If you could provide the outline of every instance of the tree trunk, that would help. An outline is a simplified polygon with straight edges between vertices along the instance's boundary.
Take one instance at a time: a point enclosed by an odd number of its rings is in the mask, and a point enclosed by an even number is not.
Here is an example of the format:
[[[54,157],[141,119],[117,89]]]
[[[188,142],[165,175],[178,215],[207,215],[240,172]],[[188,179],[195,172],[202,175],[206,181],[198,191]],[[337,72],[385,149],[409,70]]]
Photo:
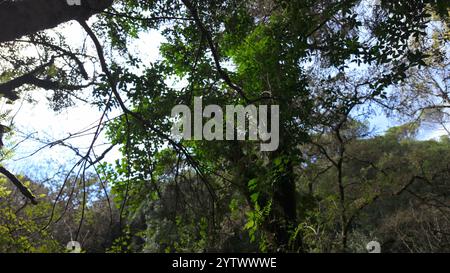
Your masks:
[[[112,0],[80,0],[81,5],[69,5],[67,0],[8,0],[0,2],[0,43],[11,41],[20,37],[55,27],[59,24],[73,20],[84,20],[95,14],[100,12],[112,4]]]

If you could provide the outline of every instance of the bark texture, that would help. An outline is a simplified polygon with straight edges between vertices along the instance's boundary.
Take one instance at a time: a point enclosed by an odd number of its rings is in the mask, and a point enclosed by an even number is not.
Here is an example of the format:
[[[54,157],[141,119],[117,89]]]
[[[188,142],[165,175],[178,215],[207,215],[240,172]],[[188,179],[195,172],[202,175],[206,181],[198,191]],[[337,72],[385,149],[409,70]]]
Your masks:
[[[59,24],[73,20],[84,20],[97,13],[101,12],[112,4],[113,0],[80,0],[81,5],[69,5],[67,0],[7,0],[0,3],[0,43],[11,41],[26,35],[32,34],[36,32],[55,27]]]

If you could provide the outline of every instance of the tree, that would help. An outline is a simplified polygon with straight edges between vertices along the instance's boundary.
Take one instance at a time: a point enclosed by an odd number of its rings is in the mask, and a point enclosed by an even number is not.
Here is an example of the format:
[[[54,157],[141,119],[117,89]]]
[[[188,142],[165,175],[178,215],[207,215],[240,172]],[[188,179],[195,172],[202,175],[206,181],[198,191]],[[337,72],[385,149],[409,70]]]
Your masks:
[[[426,123],[438,124],[449,133],[447,126],[449,119],[449,103],[450,99],[449,94],[449,64],[450,66],[448,51],[449,45],[448,40],[449,30],[448,25],[443,22],[430,30],[432,33],[431,37],[425,38],[413,44],[416,47],[431,57],[426,59],[421,67],[415,68],[408,72],[407,78],[402,83],[395,85],[393,91],[388,94],[388,99],[380,103],[387,113],[405,120]]]
[[[147,236],[166,246],[168,251],[204,248],[208,250],[223,248],[225,244],[212,241],[226,230],[225,218],[239,218],[234,224],[248,231],[249,240],[242,247],[253,248],[256,243],[261,251],[283,251],[304,252],[312,247],[304,224],[315,211],[314,204],[306,202],[298,186],[304,175],[297,170],[309,165],[311,159],[304,151],[321,130],[320,136],[331,139],[331,146],[321,149],[315,157],[323,156],[326,149],[332,149],[331,162],[336,173],[340,208],[341,251],[347,251],[347,238],[355,214],[345,193],[347,146],[353,139],[352,123],[355,109],[367,102],[384,102],[387,88],[407,78],[407,73],[419,65],[424,65],[428,55],[409,44],[412,40],[427,36],[431,10],[444,19],[448,7],[445,1],[381,1],[381,5],[373,5],[368,1],[251,0],[245,1],[170,0],[154,1],[98,2],[98,9],[89,2],[62,11],[62,1],[53,6],[43,5],[28,29],[15,29],[13,24],[6,28],[2,45],[4,71],[1,76],[0,92],[13,101],[28,88],[36,87],[54,91],[51,99],[56,110],[69,106],[74,98],[98,106],[103,110],[92,144],[83,156],[74,148],[80,159],[77,166],[84,182],[87,168],[95,168],[111,147],[120,146],[123,156],[114,166],[102,165],[103,180],[112,180],[119,211],[119,225],[135,235],[147,230]],[[206,141],[176,141],[170,135],[170,109],[178,104],[192,105],[194,96],[202,96],[204,104],[233,105],[280,105],[280,145],[277,151],[270,153],[258,151],[259,143],[250,141],[210,142]],[[139,35],[153,29],[160,30],[167,40],[161,47],[162,60],[151,65],[129,49],[129,42],[138,39]],[[96,58],[85,47],[72,49],[58,33],[37,32],[75,18],[88,37]],[[93,150],[96,139],[106,127],[112,144],[98,158]],[[23,0],[5,3],[12,13],[25,12],[24,8],[37,2]],[[42,56],[21,56],[19,49],[31,45],[43,50]],[[115,108],[123,112],[120,117],[109,121],[108,112]],[[143,221],[144,215],[156,214],[162,222]],[[105,9],[91,25],[86,22],[88,16]],[[189,203],[191,207],[176,212],[177,201]],[[186,83],[179,89],[168,84],[167,79]],[[244,222],[236,215],[236,206],[242,208],[246,218]],[[166,218],[156,206],[161,206],[174,213]],[[173,236],[178,244],[167,242],[165,236]],[[87,74],[86,63],[92,65],[94,72]],[[201,222],[200,229],[193,228],[193,221]],[[189,183],[200,193],[187,190]],[[53,21],[45,15],[59,14]],[[185,232],[190,233],[190,238],[179,236]],[[85,197],[82,202],[83,209],[88,201]]]
[[[417,141],[414,137],[418,127],[410,124],[390,129],[384,136],[368,137],[365,127],[357,124],[352,131],[357,133],[350,134],[347,129],[345,136],[354,135],[345,145],[345,152],[341,169],[330,163],[331,159],[339,156],[336,147],[339,147],[339,141],[333,139],[332,135],[326,139],[323,135],[320,150],[316,152],[318,145],[312,145],[310,152],[310,160],[302,168],[303,178],[299,189],[310,200],[312,209],[303,225],[313,251],[339,251],[344,244],[351,251],[364,251],[366,243],[375,238],[382,243],[383,252],[435,252],[446,251],[448,239],[445,226],[448,218],[448,182],[445,178],[449,170],[445,158],[448,148],[448,138],[437,141]],[[331,187],[339,173],[341,177],[342,192]],[[327,154],[323,153],[326,148]]]
[[[208,189],[213,203],[218,203],[217,190],[230,185],[241,195],[251,209],[246,227],[254,234],[256,230],[262,230],[260,239],[262,250],[281,251],[303,251],[302,233],[297,232],[300,223],[296,190],[297,175],[293,169],[304,161],[300,147],[309,141],[309,134],[314,124],[311,114],[313,108],[329,109],[338,116],[318,111],[319,119],[331,118],[330,123],[338,124],[337,131],[345,123],[352,109],[366,100],[383,96],[385,88],[403,79],[409,68],[419,64],[426,56],[419,51],[405,46],[411,36],[422,36],[426,27],[428,5],[423,2],[385,2],[371,14],[358,12],[368,3],[356,1],[333,2],[328,1],[309,5],[304,1],[276,1],[270,11],[240,2],[225,1],[220,5],[206,1],[182,1],[186,10],[173,8],[183,6],[177,2],[159,9],[148,9],[149,16],[144,18],[137,16],[143,7],[131,5],[123,9],[132,13],[124,18],[137,20],[114,21],[132,35],[141,27],[153,27],[153,21],[168,14],[178,18],[165,32],[168,42],[162,46],[163,62],[151,66],[141,77],[137,77],[127,69],[114,68],[114,72],[123,76],[118,78],[118,86],[132,86],[128,95],[132,97],[133,109],[117,123],[112,126],[110,138],[125,145],[123,151],[127,159],[118,165],[126,183],[125,193],[130,195],[135,181],[129,178],[139,172],[138,180],[149,181],[155,167],[152,157],[143,160],[142,155],[155,155],[159,149],[159,143],[167,141],[183,160],[187,161]],[[183,142],[181,147],[167,140],[169,109],[179,103],[190,105],[194,95],[202,95],[205,104],[278,104],[282,110],[280,125],[281,146],[274,154],[259,153],[254,142]],[[356,79],[348,77],[351,63],[368,65],[371,77],[359,84],[371,89],[363,96],[353,96],[353,90],[344,84],[332,85],[342,74],[350,83]],[[179,91],[164,85],[167,75],[187,80],[189,84]],[[315,102],[310,94],[312,88],[326,85],[313,85],[311,77],[329,84],[330,94],[323,98],[320,92],[314,92]],[[126,50],[126,35],[122,32],[114,36],[121,50]],[[320,74],[312,72],[301,65],[309,62],[321,68]],[[224,69],[225,61],[233,62],[235,69]],[[211,217],[212,230],[220,229]],[[371,36],[366,40],[360,41],[368,31]],[[153,120],[151,126],[144,120]],[[405,19],[409,24],[398,23]],[[334,25],[345,25],[339,29]],[[339,95],[347,91],[348,96]]]
[[[29,200],[24,201],[22,196],[4,177],[0,181],[0,252],[5,253],[56,252],[61,252],[63,249],[62,245],[57,242],[48,231],[42,230],[38,219],[46,215],[49,207],[49,203],[42,203],[36,206],[29,206]],[[20,177],[21,183],[32,186],[32,182],[23,177]],[[38,191],[45,196],[45,193],[41,193],[42,188]],[[34,184],[33,186],[38,186]]]
[[[27,0],[13,1],[8,0],[1,3],[0,18],[0,23],[3,27],[0,31],[0,43],[12,41],[26,35],[30,35],[40,31],[56,27],[59,24],[73,20],[86,20],[93,15],[102,11],[111,5],[113,1],[109,0],[93,1],[95,0],[82,0],[80,5],[70,5],[68,0]]]

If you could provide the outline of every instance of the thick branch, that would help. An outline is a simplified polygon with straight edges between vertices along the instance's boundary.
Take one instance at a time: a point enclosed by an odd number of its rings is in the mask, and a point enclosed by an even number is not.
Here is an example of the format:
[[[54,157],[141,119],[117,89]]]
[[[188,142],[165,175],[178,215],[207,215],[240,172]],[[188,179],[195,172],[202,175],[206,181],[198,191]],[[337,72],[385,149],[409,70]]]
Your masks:
[[[52,58],[49,62],[44,64],[21,76],[4,83],[0,83],[0,94],[7,98],[11,100],[16,100],[18,97],[16,92],[14,92],[15,89],[29,83],[35,77],[34,75],[41,72],[42,71],[46,68],[54,63],[54,58]]]
[[[85,85],[67,85],[60,82],[53,81],[48,79],[41,79],[36,76],[40,72],[54,63],[53,57],[51,61],[38,67],[31,71],[21,76],[4,83],[0,83],[0,95],[13,101],[19,98],[16,89],[22,86],[27,85],[33,85],[37,87],[42,88],[46,90],[65,90],[69,91],[80,90],[89,86],[93,84],[93,82],[89,83]]]
[[[86,19],[93,15],[102,11],[111,5],[114,0],[81,0],[81,5],[76,5],[70,6],[66,0],[20,0],[10,1],[3,1],[0,5],[0,43],[11,41],[20,37],[55,27],[59,24],[73,20]]]

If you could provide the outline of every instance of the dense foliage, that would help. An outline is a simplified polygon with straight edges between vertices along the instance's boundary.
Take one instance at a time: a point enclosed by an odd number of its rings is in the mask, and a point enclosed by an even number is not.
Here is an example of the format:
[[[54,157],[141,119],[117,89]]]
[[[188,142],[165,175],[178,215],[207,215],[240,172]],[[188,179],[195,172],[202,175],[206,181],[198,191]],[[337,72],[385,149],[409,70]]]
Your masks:
[[[0,250],[11,241],[19,246],[4,251],[55,251],[69,239],[58,233],[63,220],[74,226],[76,238],[89,231],[88,242],[83,242],[87,251],[133,252],[209,252],[216,251],[247,252],[365,252],[366,243],[375,239],[381,242],[383,251],[402,252],[445,252],[450,250],[450,186],[449,175],[450,139],[445,135],[439,140],[420,141],[415,136],[423,123],[439,123],[445,127],[449,108],[449,9],[447,1],[392,1],[346,0],[342,1],[278,0],[201,0],[137,1],[117,1],[88,24],[83,21],[79,24],[86,32],[91,47],[73,48],[66,42],[62,32],[39,32],[19,40],[1,44],[2,64],[0,82],[7,83],[22,75],[28,75],[23,85],[15,86],[8,98],[14,100],[33,86],[50,90],[50,105],[58,111],[81,101],[100,108],[104,112],[98,128],[106,131],[112,147],[120,147],[121,158],[114,162],[102,162],[102,158],[93,154],[92,145],[83,156],[73,147],[80,157],[78,173],[73,169],[68,173],[60,192],[50,188],[37,207],[27,207],[18,215],[6,200],[11,193],[6,189],[0,192],[2,203],[0,232],[24,228],[1,239]],[[201,97],[204,105],[280,105],[280,145],[275,152],[261,152],[259,141],[235,141],[175,140],[171,135],[171,109],[180,103],[193,107],[194,97]],[[160,48],[160,59],[151,63],[131,47],[134,42],[143,40],[146,33],[157,30],[165,39]],[[381,110],[405,124],[390,128],[384,135],[374,134],[369,120]],[[35,57],[21,54],[19,49],[28,44],[38,47],[42,53]],[[107,114],[118,110],[122,113],[119,117],[106,120]],[[32,219],[51,213],[43,224]]]

